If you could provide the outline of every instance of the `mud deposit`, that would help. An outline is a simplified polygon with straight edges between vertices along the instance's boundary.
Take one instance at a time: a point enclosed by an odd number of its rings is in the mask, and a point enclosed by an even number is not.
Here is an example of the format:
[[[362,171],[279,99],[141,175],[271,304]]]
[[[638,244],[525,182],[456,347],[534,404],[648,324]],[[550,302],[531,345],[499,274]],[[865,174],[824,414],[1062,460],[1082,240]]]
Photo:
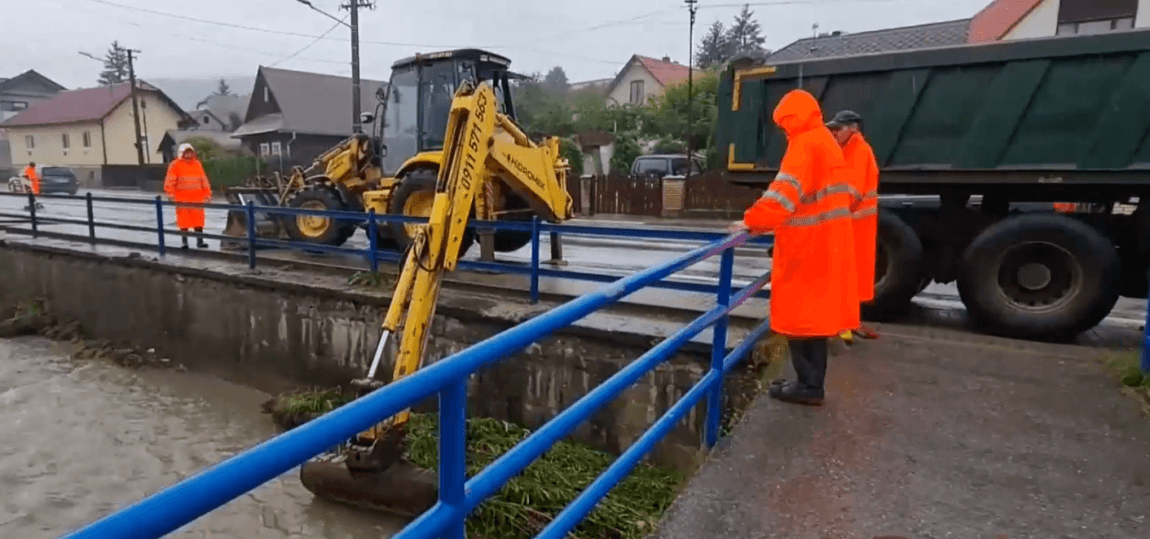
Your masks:
[[[208,377],[166,369],[128,369],[107,360],[71,360],[74,344],[27,337],[0,341],[0,537],[52,539],[138,500],[275,435],[277,429],[259,408],[269,395]],[[235,537],[266,538],[376,539],[394,534],[403,524],[384,515],[362,513],[316,500],[299,483],[295,469],[169,536],[179,538]]]

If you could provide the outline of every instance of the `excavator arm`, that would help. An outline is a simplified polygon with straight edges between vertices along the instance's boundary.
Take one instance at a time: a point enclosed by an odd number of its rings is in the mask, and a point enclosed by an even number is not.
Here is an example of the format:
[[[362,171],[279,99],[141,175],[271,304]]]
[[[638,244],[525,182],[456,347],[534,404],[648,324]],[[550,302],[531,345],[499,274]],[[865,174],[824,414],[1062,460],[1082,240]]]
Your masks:
[[[382,385],[375,378],[388,337],[399,334],[398,351],[394,365],[393,382],[421,368],[431,323],[433,319],[443,273],[457,268],[459,250],[476,200],[489,182],[503,182],[525,200],[537,214],[551,221],[563,221],[571,218],[572,202],[566,188],[567,161],[561,157],[557,138],[548,139],[541,145],[534,144],[512,120],[498,111],[495,93],[485,82],[475,85],[466,82],[457,90],[450,112],[443,153],[428,225],[420,229],[406,255],[390,306],[382,324],[383,332],[366,378],[353,383],[361,391],[370,391]],[[402,456],[402,441],[410,410],[405,410],[359,435],[349,444],[349,467],[364,470],[378,470],[388,467]]]

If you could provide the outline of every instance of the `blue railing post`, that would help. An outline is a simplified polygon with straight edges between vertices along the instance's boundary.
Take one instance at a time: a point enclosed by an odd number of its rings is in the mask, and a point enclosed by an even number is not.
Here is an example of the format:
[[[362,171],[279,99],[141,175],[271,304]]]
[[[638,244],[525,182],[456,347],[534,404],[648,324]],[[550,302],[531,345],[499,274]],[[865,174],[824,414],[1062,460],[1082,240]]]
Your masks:
[[[28,198],[29,202],[30,220],[32,237],[34,238],[38,237],[38,225],[36,211],[36,199],[34,194],[29,193]]]
[[[371,271],[377,274],[379,265],[378,260],[378,233],[375,208],[371,208],[368,213],[369,256]]]
[[[464,513],[466,501],[466,443],[467,377],[461,377],[447,384],[440,394],[439,419],[439,465],[438,476],[440,502],[458,513],[457,520],[449,524],[441,539],[465,539],[465,524]]]
[[[246,206],[247,233],[249,256],[249,269],[254,270],[256,267],[256,231],[254,205],[252,200],[248,200]]]
[[[86,195],[86,203],[88,227],[90,241],[94,243],[96,239],[93,202],[93,194],[89,191]]]
[[[1145,321],[1140,365],[1142,373],[1150,376],[1150,303],[1148,303]],[[1150,269],[1147,272],[1147,279],[1150,280]]]
[[[158,244],[157,244],[159,256],[165,256],[165,234],[164,229],[163,202],[161,196],[157,195],[154,199],[155,203],[157,224]]]
[[[719,376],[714,388],[707,394],[707,414],[705,428],[705,443],[708,448],[713,448],[717,442],[719,434],[722,409],[723,381],[722,374],[723,364],[726,354],[727,338],[729,315],[724,315],[716,323],[713,328],[711,370]],[[717,295],[717,304],[723,308],[730,304],[734,259],[734,246],[722,252],[720,264],[720,272]]]
[[[539,289],[540,255],[540,220],[538,216],[534,216],[532,221],[531,256],[530,295],[532,305],[538,303],[540,294]]]

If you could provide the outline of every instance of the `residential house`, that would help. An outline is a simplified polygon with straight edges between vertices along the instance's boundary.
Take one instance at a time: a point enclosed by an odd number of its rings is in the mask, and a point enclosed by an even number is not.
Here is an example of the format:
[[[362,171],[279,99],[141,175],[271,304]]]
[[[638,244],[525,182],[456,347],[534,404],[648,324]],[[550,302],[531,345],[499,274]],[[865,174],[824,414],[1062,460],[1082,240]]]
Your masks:
[[[352,134],[351,93],[351,78],[330,75],[261,67],[257,73],[255,85],[244,119],[244,123],[232,136],[239,139],[254,153],[267,159],[269,166],[286,170],[295,165],[308,166],[314,159]],[[376,91],[386,83],[379,81],[361,80],[361,111],[372,112],[376,109]]]
[[[104,165],[138,165],[131,87],[129,82],[107,86],[62,92],[50,99],[38,102],[0,125],[9,132],[12,160],[16,163],[34,161],[41,165],[63,166],[72,168],[81,180],[89,185],[99,185],[101,169]],[[157,144],[166,132],[190,124],[194,121],[161,91],[141,80],[137,91],[141,131],[141,142],[144,146],[145,163],[162,163],[164,159]]]
[[[0,124],[38,102],[51,97],[65,89],[64,87],[33,70],[30,70],[11,78],[0,78]],[[12,166],[8,137],[4,129],[0,129],[0,171],[9,171]],[[0,179],[7,178],[7,173],[0,174]]]
[[[1150,0],[994,0],[971,20],[969,43],[979,43],[999,40],[1033,38],[1053,36],[1090,34],[1150,27]]]
[[[247,111],[251,94],[239,96],[233,95],[212,95],[201,102],[192,113],[199,123],[198,129],[207,129],[220,131],[233,132],[243,124],[243,119]]]
[[[602,93],[605,95],[610,88],[614,79],[610,78],[606,78],[604,79],[600,79],[578,82],[569,84],[569,91],[573,92],[594,91],[592,92]]]
[[[832,32],[798,40],[770,55],[769,61],[777,62],[961,45],[1012,39],[1021,39],[1105,32],[1150,26],[1150,0],[993,0],[973,18],[855,33]]]
[[[655,98],[661,96],[666,87],[672,83],[686,79],[690,71],[688,66],[673,62],[668,56],[660,60],[634,54],[608,86],[607,95],[607,103],[611,105],[626,105],[643,106]]]

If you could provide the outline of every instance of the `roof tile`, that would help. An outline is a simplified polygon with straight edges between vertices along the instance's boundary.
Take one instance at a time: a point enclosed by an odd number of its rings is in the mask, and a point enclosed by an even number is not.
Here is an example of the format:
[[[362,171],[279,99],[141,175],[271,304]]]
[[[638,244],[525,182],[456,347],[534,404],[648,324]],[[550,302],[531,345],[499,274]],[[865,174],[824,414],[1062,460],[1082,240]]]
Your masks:
[[[96,121],[105,117],[131,95],[130,83],[121,83],[108,86],[62,92],[50,99],[40,101],[13,117],[2,125],[7,128],[21,126],[47,125],[82,122]],[[155,89],[141,82],[141,88],[149,90]]]
[[[915,49],[949,46],[966,44],[971,19],[960,20],[856,33],[848,33],[835,36],[820,36],[817,40],[813,37],[798,40],[770,55],[770,61],[781,62],[819,58],[834,57]]]
[[[352,92],[351,79],[347,77],[262,67],[260,69],[282,113],[282,122],[277,130],[313,134],[346,136],[351,134],[353,124],[349,107]],[[361,79],[361,111],[374,112],[376,105],[376,92],[385,82]]]
[[[997,41],[1007,34],[1017,24],[1040,4],[1042,0],[993,0],[988,6],[975,15],[970,24],[969,43],[979,43]]]
[[[636,55],[641,63],[652,75],[659,83],[665,86],[688,77],[689,71],[688,66],[672,62]]]

